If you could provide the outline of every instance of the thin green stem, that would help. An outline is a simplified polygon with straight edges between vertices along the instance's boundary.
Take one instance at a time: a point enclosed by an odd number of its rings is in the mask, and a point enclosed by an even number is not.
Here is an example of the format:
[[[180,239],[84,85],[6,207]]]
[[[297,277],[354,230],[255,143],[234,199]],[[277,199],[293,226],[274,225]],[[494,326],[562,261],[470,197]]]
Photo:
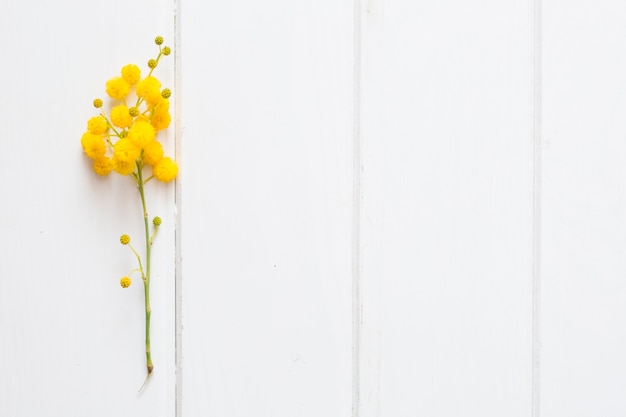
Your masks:
[[[150,344],[150,320],[151,316],[150,297],[149,291],[150,287],[150,276],[151,254],[151,241],[149,233],[148,213],[146,207],[144,188],[143,175],[142,171],[143,165],[139,162],[137,162],[137,180],[142,206],[144,219],[146,250],[146,265],[145,274],[143,277],[145,301],[145,335],[146,351],[147,371],[149,376],[153,369],[153,365],[151,357]]]
[[[105,113],[102,110],[101,115],[104,119],[105,119],[108,126],[115,134],[119,139],[120,135],[120,134],[115,127],[107,117]]]
[[[128,246],[134,254],[136,256],[139,266],[138,272],[139,271],[140,271],[142,275],[142,279],[144,275],[143,272],[143,268],[140,255],[139,255],[129,242]]]
[[[160,58],[163,56],[162,49],[159,45],[159,53],[156,59],[156,63],[155,67],[151,68],[147,76],[151,76],[154,70],[158,65]],[[140,104],[143,102],[143,98],[138,97],[136,103],[134,107],[139,108]]]
[[[154,239],[155,238],[158,231],[158,227],[154,227],[153,232],[153,233],[150,237],[150,244],[151,246]]]
[[[158,63],[160,59],[163,55],[161,46],[159,46],[159,53],[156,59],[156,65],[152,68],[150,70],[148,76],[151,76],[154,70],[158,65]]]

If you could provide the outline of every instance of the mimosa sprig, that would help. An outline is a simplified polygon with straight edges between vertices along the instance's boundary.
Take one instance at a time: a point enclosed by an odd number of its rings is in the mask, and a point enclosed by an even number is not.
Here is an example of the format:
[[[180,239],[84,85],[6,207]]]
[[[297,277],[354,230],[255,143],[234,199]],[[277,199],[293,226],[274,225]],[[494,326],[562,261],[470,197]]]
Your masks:
[[[159,36],[154,40],[159,49],[157,57],[148,61],[149,73],[142,79],[140,68],[133,64],[128,64],[121,69],[121,76],[112,77],[106,84],[105,91],[112,100],[114,105],[110,110],[109,115],[103,110],[103,101],[98,98],[93,101],[94,108],[100,109],[100,114],[89,119],[87,129],[81,139],[81,145],[86,155],[93,160],[93,169],[97,175],[106,176],[112,171],[132,178],[138,190],[141,203],[145,235],[145,257],[143,263],[141,254],[130,244],[131,238],[124,233],[120,238],[120,242],[129,247],[137,260],[138,266],[120,280],[121,288],[128,288],[132,281],[130,277],[133,273],[140,273],[144,286],[145,314],[145,335],[147,378],[151,375],[154,368],[151,357],[150,340],[150,329],[151,309],[150,305],[151,253],[152,244],[162,220],[158,216],[153,218],[151,230],[146,202],[145,185],[154,178],[163,182],[169,182],[177,176],[178,167],[174,160],[164,155],[163,145],[157,140],[158,132],[167,129],[171,121],[169,110],[169,99],[171,92],[168,88],[162,89],[160,81],[152,75],[163,56],[169,55],[171,51],[168,46],[162,46],[163,38]]]

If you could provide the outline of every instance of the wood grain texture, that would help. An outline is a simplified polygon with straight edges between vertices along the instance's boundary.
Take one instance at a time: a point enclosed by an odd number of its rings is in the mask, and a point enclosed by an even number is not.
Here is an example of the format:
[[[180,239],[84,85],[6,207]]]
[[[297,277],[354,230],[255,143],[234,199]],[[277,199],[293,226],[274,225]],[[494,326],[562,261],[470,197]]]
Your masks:
[[[141,397],[137,393],[145,376],[143,289],[139,278],[127,291],[120,288],[119,279],[134,267],[132,254],[118,243],[122,232],[141,242],[142,218],[140,200],[132,180],[115,175],[98,179],[79,145],[89,117],[97,114],[91,100],[104,94],[105,81],[118,74],[122,66],[132,61],[145,69],[147,60],[158,51],[152,41],[157,34],[173,42],[172,12],[170,3],[159,1],[120,2],[115,0],[105,3],[61,0],[52,3],[28,2],[7,4],[0,16],[0,36],[3,40],[4,59],[0,85],[4,98],[0,102],[0,195],[0,234],[3,238],[0,269],[0,415],[7,416],[113,416],[172,416],[174,408],[173,293],[174,262],[173,185],[157,189],[152,182],[147,189],[151,214],[160,214],[164,222],[153,251],[152,308],[152,349],[155,366],[154,378]],[[157,72],[164,83],[172,86],[174,60],[164,60]],[[173,151],[173,134],[168,134],[165,147]]]

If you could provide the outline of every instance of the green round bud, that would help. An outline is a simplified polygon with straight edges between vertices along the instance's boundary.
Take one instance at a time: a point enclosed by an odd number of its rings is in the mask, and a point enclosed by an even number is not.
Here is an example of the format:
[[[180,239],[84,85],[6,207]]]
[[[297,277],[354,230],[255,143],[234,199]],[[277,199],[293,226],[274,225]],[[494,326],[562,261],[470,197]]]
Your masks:
[[[159,36],[158,35],[155,39],[155,41],[156,45],[160,45],[162,44],[164,40],[163,41],[163,37]]]
[[[128,133],[128,131],[126,130],[122,130],[121,132],[120,130],[119,136],[120,138],[124,138],[127,137]]]
[[[161,225],[162,221],[160,217],[156,216],[155,218],[154,216],[153,223],[156,227],[157,226]]]
[[[171,50],[169,46],[164,46],[162,50],[162,54],[166,56],[170,54],[171,52]]]
[[[137,107],[133,107],[129,108],[129,115],[131,115],[133,117],[137,117],[140,113]]]
[[[148,67],[152,69],[156,68],[157,64],[157,61],[154,59],[150,59],[148,62]]]
[[[93,100],[93,104],[95,108],[101,108],[103,105],[103,101],[99,98],[97,98]]]
[[[161,96],[166,99],[170,97],[171,95],[171,90],[168,88],[162,89]]]

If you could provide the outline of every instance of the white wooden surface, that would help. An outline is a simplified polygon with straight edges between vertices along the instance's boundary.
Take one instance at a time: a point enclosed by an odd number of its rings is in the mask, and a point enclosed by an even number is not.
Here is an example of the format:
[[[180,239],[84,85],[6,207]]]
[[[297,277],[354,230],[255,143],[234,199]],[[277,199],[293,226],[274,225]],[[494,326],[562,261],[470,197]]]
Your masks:
[[[0,266],[0,416],[172,416],[174,412],[174,234],[173,185],[156,189],[149,183],[149,211],[162,216],[165,223],[154,245],[152,292],[152,349],[155,366],[154,379],[142,395],[136,394],[145,376],[143,289],[138,279],[127,291],[120,288],[119,279],[135,266],[132,254],[118,242],[122,232],[141,239],[142,214],[139,198],[131,180],[114,175],[97,179],[79,145],[89,117],[97,114],[91,103],[95,97],[104,97],[104,83],[120,71],[121,66],[133,61],[145,69],[147,59],[155,54],[154,36],[160,35],[173,42],[172,4],[163,1],[93,2],[62,0],[54,2],[18,2],[4,5],[0,18],[0,36],[3,46],[0,111],[0,195],[0,229],[2,252]],[[173,60],[165,60],[158,72],[164,83],[173,86]],[[173,145],[172,133],[164,143]]]
[[[351,346],[352,114],[352,4],[334,1],[304,2],[282,1],[262,2],[244,0],[229,2],[199,2],[183,4],[182,71],[182,229],[183,323],[183,415],[232,416],[349,416],[351,412]]]
[[[621,416],[626,414],[626,359],[623,353],[626,349],[626,333],[623,319],[626,312],[626,169],[626,51],[624,47],[626,10],[620,1],[576,2],[552,1],[544,5],[543,63],[544,77],[543,190],[542,194],[543,220],[542,237],[541,416]]]
[[[626,379],[624,316],[625,227],[626,87],[625,7],[618,0],[584,1],[498,0],[418,2],[403,0],[177,2],[95,2],[64,1],[7,3],[0,18],[4,60],[0,74],[0,196],[0,416],[336,416],[340,417],[437,416],[624,416]],[[178,184],[149,189],[151,211],[165,220],[154,248],[153,327],[154,378],[141,396],[136,393],[144,378],[142,285],[122,291],[118,282],[134,261],[118,240],[120,233],[141,236],[139,201],[131,182],[121,177],[96,178],[78,143],[106,80],[131,61],[142,65],[155,51],[152,40],[158,33],[177,49],[157,71],[176,96],[175,123],[164,142],[182,165]]]
[[[360,416],[530,416],[532,392],[532,244],[533,188],[533,10],[531,2],[476,1],[417,2],[397,0],[363,2],[363,153],[364,177],[362,298],[361,393]]]

